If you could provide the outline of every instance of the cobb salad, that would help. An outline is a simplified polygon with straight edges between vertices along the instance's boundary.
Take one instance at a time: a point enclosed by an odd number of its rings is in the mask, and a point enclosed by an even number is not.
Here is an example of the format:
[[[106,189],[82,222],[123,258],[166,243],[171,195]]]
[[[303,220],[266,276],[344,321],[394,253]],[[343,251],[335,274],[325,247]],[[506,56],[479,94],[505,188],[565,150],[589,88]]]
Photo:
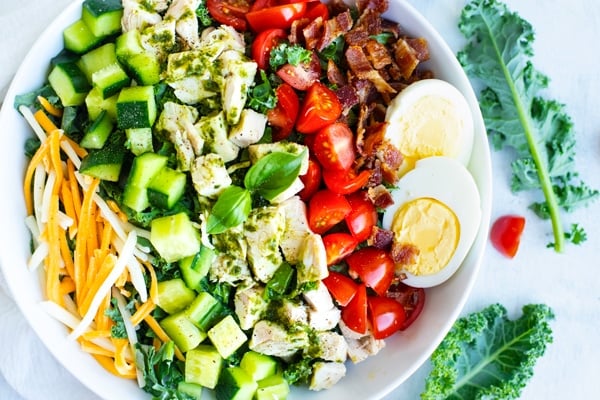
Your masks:
[[[462,94],[421,67],[429,55],[424,39],[406,37],[400,26],[381,17],[388,2],[368,1],[355,4],[309,2],[139,1],[85,0],[80,18],[64,31],[65,50],[51,60],[47,86],[18,98],[16,105],[37,133],[25,150],[32,156],[23,182],[32,242],[31,269],[44,269],[45,309],[71,329],[69,335],[111,373],[134,380],[154,397],[199,398],[203,388],[214,389],[217,398],[286,398],[290,384],[305,384],[312,390],[327,389],[344,377],[347,360],[357,363],[381,350],[387,336],[408,328],[424,307],[425,287],[437,285],[452,275],[468,251],[479,226],[480,204],[476,186],[467,168],[473,137],[472,120]]]

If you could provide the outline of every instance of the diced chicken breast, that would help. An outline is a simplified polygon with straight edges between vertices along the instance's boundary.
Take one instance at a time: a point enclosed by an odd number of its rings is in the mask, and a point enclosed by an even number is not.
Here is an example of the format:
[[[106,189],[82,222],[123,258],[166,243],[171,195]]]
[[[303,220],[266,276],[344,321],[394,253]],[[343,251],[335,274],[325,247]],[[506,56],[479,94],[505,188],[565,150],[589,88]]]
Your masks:
[[[244,109],[241,113],[240,119],[237,125],[233,126],[230,130],[229,135],[229,140],[239,147],[244,148],[259,141],[263,136],[267,121],[267,117],[263,114],[257,112],[251,109]]]
[[[307,146],[293,142],[279,141],[280,142],[268,143],[263,143],[251,145],[248,149],[249,153],[249,157],[252,163],[256,163],[260,159],[268,154],[275,152],[285,152],[296,155],[302,154],[304,152],[305,156],[302,160],[301,169],[300,167],[299,175],[304,175],[308,171],[309,159],[309,154]]]
[[[341,318],[341,312],[338,308],[334,307],[330,309],[325,311],[309,310],[309,326],[317,331],[327,331],[335,328],[339,322]]]
[[[336,332],[328,331],[318,332],[316,335],[319,351],[317,355],[320,358],[327,361],[342,362],[346,361],[348,346],[344,337]]]
[[[192,165],[195,155],[192,144],[191,143],[183,132],[178,130],[169,134],[168,138],[174,145],[177,155],[178,169],[182,171],[189,171],[192,167]]]
[[[202,116],[195,125],[200,134],[203,138],[206,149],[221,156],[224,162],[228,162],[234,160],[238,155],[239,151],[239,147],[232,143],[228,138],[227,124],[225,120],[225,115],[223,111],[211,114],[207,116]]]
[[[137,30],[141,30],[147,26],[154,25],[160,22],[162,18],[159,12],[164,10],[153,9],[142,5],[142,0],[122,0],[123,10],[123,15],[121,20],[121,24],[123,31]]]
[[[167,11],[166,15],[175,19],[176,21],[176,32],[190,48],[196,48],[200,46],[200,40],[198,32],[199,26],[195,12],[202,0],[173,0]]]
[[[261,318],[268,305],[268,304],[264,298],[264,288],[261,286],[256,285],[247,288],[239,287],[236,291],[234,298],[235,311],[238,318],[241,329],[246,330],[251,329]]]
[[[285,227],[285,218],[281,210],[278,207],[268,206],[253,209],[244,224],[246,240],[248,244],[248,260],[252,270],[256,279],[264,283],[268,282],[283,261],[279,246]]]
[[[315,281],[319,281],[328,276],[329,272],[327,266],[327,257],[325,247],[321,236],[316,234],[310,233],[304,239],[301,245],[299,262],[297,265],[297,278],[300,283]]]
[[[253,85],[256,72],[258,68],[256,62],[249,60],[243,53],[236,50],[225,50],[219,57],[222,67],[223,78],[221,81],[221,92],[226,120],[230,125],[234,125],[238,123],[246,102],[249,89]]]
[[[308,336],[305,331],[301,330],[294,332],[289,332],[281,325],[271,321],[261,320],[254,327],[249,344],[250,349],[263,354],[280,357],[289,357],[308,345]]]
[[[252,281],[252,276],[250,270],[246,261],[223,253],[218,253],[216,258],[209,270],[209,278],[213,281],[228,283],[234,286],[242,284],[246,282],[251,283]]]
[[[285,201],[298,194],[304,187],[302,180],[298,176],[290,186],[278,195],[271,199],[271,204],[279,204]]]
[[[218,93],[212,89],[207,83],[212,79],[207,70],[206,74],[189,76],[167,84],[174,89],[174,95],[183,103],[191,105],[196,104],[205,99],[215,96]]]
[[[303,296],[305,300],[313,310],[318,311],[328,311],[335,307],[331,296],[327,288],[323,283],[319,281],[315,289],[304,292]]]
[[[373,336],[369,331],[364,335],[356,332],[346,326],[342,320],[340,320],[339,325],[341,331],[347,342],[348,348],[348,356],[353,363],[358,363],[368,358],[368,357],[376,354],[385,347],[385,341],[376,339]]]
[[[313,373],[310,380],[309,387],[310,390],[319,391],[319,390],[328,389],[334,386],[339,380],[345,376],[346,372],[346,368],[344,364],[339,362],[325,362],[317,361],[313,367]]]
[[[308,324],[308,317],[307,308],[304,304],[286,299],[283,300],[281,305],[278,309],[278,315],[282,322],[284,322],[288,325],[301,324],[305,325]]]
[[[283,209],[285,217],[285,231],[280,246],[286,260],[291,264],[297,264],[300,259],[300,250],[307,235],[311,233],[307,219],[307,212],[305,203],[296,195],[282,202],[279,206]]]
[[[203,30],[201,35],[202,47],[208,51],[216,59],[223,51],[230,50],[234,50],[241,53],[245,53],[245,43],[243,35],[236,31],[235,29],[228,25],[221,25],[216,28],[208,28]]]
[[[225,253],[233,257],[246,260],[247,258],[248,245],[244,234],[243,225],[240,225],[230,228],[219,234],[212,235],[214,246],[216,250],[222,253]]]
[[[231,185],[232,181],[228,173],[223,160],[218,154],[211,153],[204,156],[197,157],[193,162],[190,169],[193,185],[199,195],[211,198],[215,198]]]
[[[197,152],[202,152],[203,140],[194,126],[194,123],[198,117],[198,111],[193,107],[187,106],[172,102],[166,102],[156,124],[156,130],[163,133],[174,145],[178,156],[179,168],[183,171],[187,171],[191,169],[192,162]]]
[[[164,59],[170,52],[174,51],[176,44],[176,35],[175,31],[176,23],[174,19],[170,18],[166,18],[152,25],[146,27],[140,31],[141,35],[141,42],[144,49]]]

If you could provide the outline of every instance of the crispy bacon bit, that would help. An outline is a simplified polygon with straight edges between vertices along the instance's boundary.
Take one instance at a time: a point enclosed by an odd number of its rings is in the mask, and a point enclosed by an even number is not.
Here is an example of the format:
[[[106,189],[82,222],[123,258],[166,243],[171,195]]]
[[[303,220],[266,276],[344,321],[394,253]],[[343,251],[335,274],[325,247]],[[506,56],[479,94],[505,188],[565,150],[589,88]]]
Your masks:
[[[346,11],[335,16],[324,22],[323,29],[323,34],[316,46],[317,50],[321,51],[331,44],[335,39],[349,31],[352,27],[353,21],[349,10]]]
[[[380,184],[374,187],[370,187],[367,192],[368,196],[376,207],[380,209],[384,209],[390,206],[394,203],[392,196],[389,190],[385,186]]]
[[[372,10],[381,13],[385,12],[388,8],[389,4],[388,0],[357,0],[357,7],[360,13],[366,10]]]
[[[330,59],[327,64],[327,78],[329,82],[339,87],[342,87],[348,83],[345,76],[340,69],[335,63],[334,61]]]
[[[365,45],[369,38],[369,33],[362,27],[357,27],[348,32],[344,34],[344,38],[345,42],[349,45],[354,45],[361,46]]]
[[[377,12],[372,9],[367,9],[359,17],[355,27],[364,29],[368,35],[377,35],[382,33],[382,22],[381,13]]]
[[[380,70],[384,68],[392,62],[391,56],[386,46],[373,39],[367,41],[365,48],[368,59],[372,65],[375,69]]]
[[[396,92],[371,65],[361,46],[349,46],[345,53],[348,64],[352,72],[360,79],[366,79],[372,82],[380,93],[394,93]]]
[[[289,42],[293,45],[295,44],[304,45],[304,37],[302,32],[305,27],[311,22],[308,18],[302,18],[292,22],[292,23],[288,37]]]
[[[335,92],[342,105],[342,114],[346,115],[350,112],[351,108],[359,103],[359,98],[357,93],[355,89],[352,85],[345,85],[338,88]]]
[[[305,42],[306,49],[312,50],[316,48],[320,40],[323,36],[323,20],[320,16],[311,22],[302,30]]]
[[[393,55],[396,62],[398,66],[400,71],[400,75],[405,79],[409,79],[415,70],[418,65],[420,61],[419,60],[417,51],[412,47],[409,44],[405,39],[401,38],[393,45]]]
[[[350,7],[343,1],[345,0],[330,0],[328,3],[328,7],[331,15],[336,15],[340,13],[344,12],[350,9]]]
[[[374,226],[370,236],[367,240],[367,244],[374,247],[381,249],[387,249],[392,243],[394,235],[392,231],[381,228],[377,226]]]
[[[426,38],[405,38],[406,42],[415,50],[417,57],[421,63],[430,59],[429,47]]]
[[[416,262],[416,258],[419,254],[419,249],[415,245],[408,243],[401,243],[393,242],[391,248],[390,254],[396,265],[397,269],[401,268],[406,265],[414,264]]]

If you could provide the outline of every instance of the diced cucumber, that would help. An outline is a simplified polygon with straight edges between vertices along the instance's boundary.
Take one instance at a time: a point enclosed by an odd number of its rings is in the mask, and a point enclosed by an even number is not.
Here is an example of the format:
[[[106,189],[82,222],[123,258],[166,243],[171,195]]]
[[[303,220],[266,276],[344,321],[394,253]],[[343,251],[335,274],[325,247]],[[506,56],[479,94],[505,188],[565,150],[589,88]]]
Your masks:
[[[123,88],[120,93],[117,102],[117,122],[120,129],[141,128],[145,128],[152,127],[157,115],[157,108],[154,93],[153,86],[135,86]]]
[[[174,262],[186,257],[196,254],[200,248],[200,235],[197,229],[193,225],[186,214],[182,212],[178,214],[162,217],[152,220],[151,225],[150,241],[163,259],[168,262]]]
[[[165,281],[160,281],[157,286],[158,292],[158,306],[166,312],[170,314],[176,313],[186,308],[196,297],[196,293],[185,285],[184,281],[179,278],[176,278]]]
[[[128,57],[145,52],[141,42],[141,36],[139,30],[133,29],[128,31],[124,32],[116,38],[115,44],[115,48],[116,56],[119,62],[124,63]]]
[[[177,389],[178,391],[192,397],[195,400],[201,400],[203,387],[200,385],[183,381],[178,383]]]
[[[235,366],[224,369],[221,374],[219,381],[215,389],[216,400],[252,400],[255,393],[259,385],[241,368]]]
[[[102,37],[95,36],[87,25],[81,18],[67,27],[63,32],[64,48],[75,53],[80,54],[86,53],[99,44],[102,39]]]
[[[243,356],[240,363],[240,367],[246,371],[254,381],[259,381],[273,375],[277,372],[277,361],[272,357],[253,351],[248,351]]]
[[[105,99],[119,93],[120,90],[130,84],[130,79],[118,62],[115,62],[97,71],[92,74],[92,82],[94,86],[100,90],[100,92]]]
[[[187,179],[186,174],[168,167],[163,167],[152,179],[148,186],[148,196],[150,203],[158,207],[166,209],[170,209],[180,200],[184,193]]]
[[[91,88],[84,74],[75,62],[65,62],[54,66],[48,77],[48,81],[61,100],[63,106],[77,106],[83,104],[87,95]]]
[[[116,121],[116,106],[118,95],[115,95],[109,98],[105,99],[98,88],[92,88],[89,92],[85,99],[85,103],[87,108],[89,118],[93,120],[97,118],[103,110],[106,110],[109,116],[112,121]]]
[[[142,85],[154,85],[160,81],[160,71],[161,73],[160,61],[157,56],[151,53],[142,53],[138,54],[132,55],[126,59],[125,63],[129,69],[135,81]]]
[[[149,206],[149,202],[147,192],[147,188],[152,178],[167,164],[168,158],[165,156],[150,152],[146,152],[134,158],[130,172],[123,193],[123,204],[132,209],[139,212],[143,210]]]
[[[227,358],[233,354],[237,350],[248,340],[245,334],[231,315],[228,315],[220,321],[208,331],[208,336],[219,353],[223,358]]]
[[[96,72],[108,66],[117,62],[114,43],[107,43],[82,55],[78,63],[78,65],[87,77],[89,82],[92,83],[92,75]]]
[[[207,388],[214,389],[218,382],[223,365],[223,359],[213,345],[201,344],[195,348],[188,351],[186,355],[185,368],[185,381],[191,383],[197,384]]]
[[[199,252],[193,256],[187,257],[179,261],[179,265],[183,279],[188,287],[198,291],[201,290],[199,286],[201,281],[207,274],[216,256],[215,252],[211,249],[205,246],[202,246]]]
[[[153,152],[153,137],[151,128],[133,128],[124,130],[127,138],[126,147],[129,148],[134,155],[139,155],[150,152]]]
[[[123,15],[123,8],[120,0],[85,0],[82,5],[82,19],[90,29],[93,34],[100,37],[107,36],[118,33],[121,28],[121,19]]]
[[[213,296],[206,292],[200,292],[187,308],[185,311],[187,314],[189,319],[199,328],[204,331],[207,331],[215,325],[222,316],[222,307],[219,301],[214,298]]]
[[[177,312],[179,313],[172,314],[161,320],[159,324],[162,327],[169,337],[182,352],[186,352],[198,346],[206,337],[206,333],[202,332],[194,325],[191,322],[183,312]]]
[[[102,148],[112,131],[114,124],[106,110],[102,110],[100,114],[93,122],[86,131],[80,142],[81,146],[88,149],[98,149]]]
[[[125,155],[125,149],[121,140],[111,140],[110,138],[103,148],[96,150],[90,151],[82,160],[80,168],[80,172],[83,174],[98,178],[103,180],[115,182],[119,180],[120,173]]]
[[[255,395],[255,400],[284,400],[288,397],[290,390],[288,382],[285,380],[281,374],[277,374],[268,377],[262,380],[258,380],[258,388]]]

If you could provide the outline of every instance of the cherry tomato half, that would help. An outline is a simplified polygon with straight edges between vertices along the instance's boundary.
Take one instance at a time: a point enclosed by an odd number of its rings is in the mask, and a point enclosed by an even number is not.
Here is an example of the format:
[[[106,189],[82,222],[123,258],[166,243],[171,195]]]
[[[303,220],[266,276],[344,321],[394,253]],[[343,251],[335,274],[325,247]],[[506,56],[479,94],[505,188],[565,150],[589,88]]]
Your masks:
[[[287,138],[290,134],[294,126],[298,114],[299,106],[299,100],[297,95],[293,88],[286,83],[282,83],[276,90],[277,102],[276,106],[267,112],[267,116],[269,123],[273,129],[272,134],[274,141],[279,141]]]
[[[300,179],[304,185],[304,187],[298,194],[303,201],[306,201],[310,199],[310,197],[319,190],[321,184],[321,180],[322,176],[321,167],[318,162],[311,157],[309,160],[308,169],[306,174],[300,176]]]
[[[406,318],[405,311],[401,304],[390,298],[375,296],[370,296],[367,301],[368,305],[369,317],[371,322],[372,332],[375,339],[383,339],[389,337],[400,329]]]
[[[422,288],[415,288],[407,285],[401,282],[400,282],[391,286],[387,293],[388,297],[392,298],[403,306],[407,317],[400,327],[401,331],[406,329],[417,319],[424,307],[426,296],[426,291]]]
[[[345,217],[346,224],[353,237],[359,242],[367,240],[370,236],[374,227],[378,221],[378,215],[375,207],[365,191],[358,191],[346,197],[353,210]]]
[[[249,11],[255,11],[276,6],[279,2],[276,0],[255,0],[252,4]]]
[[[342,232],[337,232],[323,236],[322,240],[325,247],[327,259],[327,265],[329,266],[338,263],[355,250],[359,242],[350,234]]]
[[[330,169],[328,170],[323,170],[323,179],[327,187],[334,192],[341,194],[349,194],[357,191],[362,188],[368,183],[371,176],[371,171],[367,170],[363,170],[357,175],[353,170],[341,171]]]
[[[493,223],[490,234],[491,241],[494,247],[502,254],[507,257],[512,258],[515,256],[519,248],[520,240],[525,224],[525,217],[514,215],[506,215],[499,218]]]
[[[344,322],[349,328],[358,333],[364,334],[367,330],[368,322],[367,292],[365,284],[358,284],[355,294],[347,305],[341,309],[341,317]]]
[[[344,196],[332,192],[326,189],[317,192],[312,196],[309,202],[308,213],[308,223],[312,231],[318,234],[322,234],[326,232],[331,228],[341,222],[350,213],[351,209],[350,205]]]
[[[337,120],[341,114],[342,110],[341,104],[337,96],[333,91],[323,84],[319,82],[315,82],[308,90],[301,106],[297,123],[296,128],[299,132],[307,134],[314,133]]]
[[[307,63],[299,63],[298,65],[286,64],[279,68],[276,73],[282,80],[298,90],[304,91],[309,89],[312,85],[320,79],[321,71],[320,62],[318,56],[315,52],[312,52],[311,60]]]
[[[270,59],[270,55],[272,48],[278,45],[280,41],[287,37],[287,33],[282,29],[269,29],[262,32],[257,35],[252,44],[251,52],[253,58],[261,69],[265,70],[269,67]]]
[[[319,1],[312,1],[307,3],[307,9],[305,17],[312,21],[319,17],[320,17],[325,21],[329,19],[329,11],[326,4],[322,3]]]
[[[393,280],[394,276],[394,262],[388,253],[384,250],[373,247],[364,247],[349,255],[345,259],[349,267],[349,275],[354,278],[357,278],[375,291],[379,295],[384,297]]]
[[[248,27],[245,15],[249,12],[250,6],[246,0],[206,0],[206,6],[211,16],[219,23],[229,25],[239,31],[246,31]]]
[[[289,29],[294,21],[300,19],[306,14],[306,3],[292,3],[254,10],[247,13],[246,18],[250,26],[255,32],[260,32],[272,28]]]
[[[349,170],[352,166],[355,160],[354,137],[353,133],[346,123],[339,122],[325,126],[316,133],[313,149],[315,156],[319,161],[324,169],[341,170]]]
[[[324,279],[322,281],[325,285],[336,302],[343,307],[348,305],[356,293],[358,286],[356,282],[344,274],[333,271],[330,271],[328,276]]]

